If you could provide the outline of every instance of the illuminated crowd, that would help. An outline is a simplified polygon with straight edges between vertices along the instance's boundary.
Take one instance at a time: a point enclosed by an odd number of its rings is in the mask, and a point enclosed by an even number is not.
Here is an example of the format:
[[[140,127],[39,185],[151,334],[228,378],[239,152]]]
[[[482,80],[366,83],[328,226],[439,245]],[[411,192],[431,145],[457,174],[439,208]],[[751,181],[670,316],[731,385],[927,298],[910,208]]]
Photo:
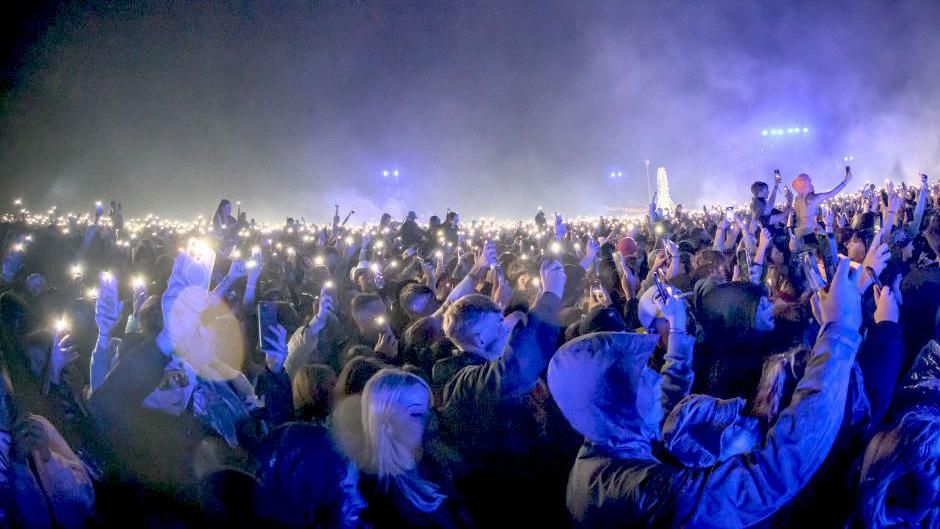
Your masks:
[[[221,200],[216,209],[187,222],[125,213],[120,202],[96,203],[89,213],[36,210],[19,198],[2,218],[0,469],[0,527],[313,527],[318,528],[479,527],[940,527],[940,240],[940,186],[922,176],[847,193],[849,167],[840,186],[817,192],[809,175],[755,182],[739,206],[660,209],[654,196],[645,215],[570,218],[540,209],[526,220],[462,219],[455,210],[423,219],[413,211],[363,224],[338,206],[321,225],[293,217],[278,225],[254,222],[249,204]]]

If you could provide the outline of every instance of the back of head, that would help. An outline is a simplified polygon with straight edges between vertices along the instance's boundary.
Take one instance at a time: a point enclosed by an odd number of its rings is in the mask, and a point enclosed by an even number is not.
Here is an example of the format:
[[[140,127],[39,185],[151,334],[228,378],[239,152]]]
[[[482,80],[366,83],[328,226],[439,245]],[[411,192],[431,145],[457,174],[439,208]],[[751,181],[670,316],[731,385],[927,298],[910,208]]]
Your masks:
[[[501,314],[499,307],[488,297],[477,293],[464,297],[452,304],[445,313],[443,324],[444,333],[457,346],[463,348],[476,346],[474,338],[474,329],[478,322],[487,314]]]
[[[370,378],[387,366],[381,361],[374,357],[366,356],[357,356],[349,361],[343,368],[339,374],[336,385],[336,393],[338,399],[361,393]]]
[[[573,428],[591,442],[611,446],[639,438],[650,439],[654,434],[644,419],[645,408],[654,405],[650,395],[643,391],[641,375],[659,338],[653,335],[602,332],[579,337],[563,345],[553,356],[548,369],[548,384],[552,395],[562,413]]]
[[[309,421],[323,421],[329,416],[333,407],[335,390],[337,382],[337,377],[333,369],[326,365],[320,364],[312,364],[301,367],[295,374],[292,381],[292,392],[294,409],[301,419]]]

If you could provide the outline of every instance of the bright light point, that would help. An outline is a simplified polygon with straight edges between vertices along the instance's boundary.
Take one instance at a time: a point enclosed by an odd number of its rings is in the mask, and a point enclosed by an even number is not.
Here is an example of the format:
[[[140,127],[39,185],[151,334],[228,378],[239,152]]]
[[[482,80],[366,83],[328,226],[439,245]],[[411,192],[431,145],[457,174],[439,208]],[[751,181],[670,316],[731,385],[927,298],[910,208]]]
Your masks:
[[[443,256],[443,252],[440,250],[436,250],[434,254],[435,256],[435,257],[439,258]]]
[[[354,240],[353,237],[349,236],[350,237],[346,237],[345,240],[346,244],[350,245],[353,244]]]
[[[287,247],[286,250],[287,254],[292,255],[296,254],[295,253],[295,249],[292,247]]]
[[[618,177],[622,177],[623,175],[623,173],[622,172],[618,172],[617,175]]]
[[[247,261],[246,266],[247,269],[253,269],[257,267],[257,261],[253,259]]]
[[[314,264],[317,266],[322,266],[324,263],[324,259],[323,257],[318,255],[314,257]]]
[[[380,326],[385,325],[387,319],[383,316],[379,316],[375,318],[375,323]]]
[[[71,267],[71,272],[73,276],[81,276],[83,273],[83,268],[80,264],[76,264]]]
[[[67,320],[63,317],[55,322],[55,329],[58,334],[60,334],[68,330],[68,325]]]
[[[551,250],[552,253],[558,255],[561,251],[561,245],[558,241],[553,241],[550,246]]]
[[[803,127],[802,132],[805,134],[809,132],[809,129],[808,128],[804,128]]]
[[[376,263],[374,263],[370,265],[370,269],[375,273],[379,273],[380,269],[379,270],[379,265]]]
[[[135,289],[142,289],[145,285],[145,280],[143,276],[138,276],[133,279],[132,286]]]
[[[611,172],[610,175],[611,178],[613,178],[617,175],[616,174],[615,172]]]
[[[335,284],[333,281],[334,280],[327,280],[324,284],[324,288],[329,289],[330,289],[334,288]]]
[[[521,257],[522,260],[528,260],[528,255],[526,254],[522,254]]]
[[[102,207],[103,205],[102,201],[96,201],[95,204],[96,207]]]
[[[15,243],[12,248],[14,252],[22,252],[24,247],[23,244],[19,243]]]
[[[534,287],[538,288],[540,285],[540,281],[538,278],[534,278],[530,280],[530,282]]]
[[[22,199],[16,198],[18,199],[15,199],[13,203],[14,203],[15,206],[20,206],[22,203]]]
[[[662,225],[656,225],[654,229],[655,233],[657,234],[661,234],[663,233],[663,229]]]
[[[384,170],[382,173],[384,177],[385,177],[389,176],[389,172],[388,170]]]
[[[90,288],[86,290],[86,297],[90,299],[97,299],[98,297],[98,289],[96,288]]]
[[[762,130],[761,132],[762,136],[768,136],[769,133],[768,130]]]
[[[109,271],[103,271],[101,274],[101,279],[105,282],[109,283],[113,280],[113,276],[111,272]]]
[[[384,247],[384,241],[380,240],[375,243],[375,247],[380,249]]]
[[[399,265],[398,261],[396,260],[394,260],[390,262],[390,267],[393,268],[397,268]]]
[[[396,170],[393,172],[393,176],[397,177],[399,176],[399,172],[400,171]]]

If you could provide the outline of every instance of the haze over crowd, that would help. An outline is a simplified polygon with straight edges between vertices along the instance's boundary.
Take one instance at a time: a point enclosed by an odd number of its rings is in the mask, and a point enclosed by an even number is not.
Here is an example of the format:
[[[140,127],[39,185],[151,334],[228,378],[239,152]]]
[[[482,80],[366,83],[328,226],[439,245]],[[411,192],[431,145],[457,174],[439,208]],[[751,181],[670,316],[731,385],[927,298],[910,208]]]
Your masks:
[[[374,220],[385,209],[399,217],[412,208],[427,218],[429,205],[445,203],[467,216],[528,217],[538,205],[570,214],[599,214],[610,200],[607,176],[612,169],[625,172],[624,192],[642,203],[647,198],[642,159],[668,168],[674,200],[690,205],[736,202],[755,177],[768,179],[776,163],[788,177],[809,171],[824,188],[839,181],[843,155],[852,155],[857,187],[889,177],[915,182],[919,171],[935,174],[940,166],[940,35],[936,30],[940,5],[932,2],[630,3],[541,2],[403,3],[88,2],[59,4],[29,15],[5,66],[0,113],[0,193],[37,207],[87,208],[95,199],[121,198],[128,213],[193,217],[222,195],[242,200],[258,220],[280,220],[285,212],[327,222],[337,201]],[[763,128],[805,126],[811,132],[761,153]],[[382,169],[400,169],[398,186],[383,185]]]

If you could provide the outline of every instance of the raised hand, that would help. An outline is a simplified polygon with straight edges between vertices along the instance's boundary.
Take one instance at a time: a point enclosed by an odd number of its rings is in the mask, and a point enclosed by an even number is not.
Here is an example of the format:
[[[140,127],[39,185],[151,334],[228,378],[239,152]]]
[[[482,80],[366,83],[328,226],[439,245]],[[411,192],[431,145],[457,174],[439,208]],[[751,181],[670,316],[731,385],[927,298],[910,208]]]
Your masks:
[[[123,308],[123,304],[118,298],[117,277],[109,273],[105,272],[101,274],[99,282],[99,292],[95,304],[95,321],[100,335],[106,337],[111,336],[112,331],[120,318]]]
[[[542,262],[540,269],[541,286],[544,292],[549,292],[554,294],[561,298],[563,294],[566,280],[566,276],[563,268],[560,262],[556,260],[547,260]]]
[[[271,334],[264,336],[262,347],[262,351],[266,356],[266,361],[273,371],[279,372],[288,354],[287,339],[287,331],[281,324],[269,326],[268,330]]]
[[[325,286],[321,291],[320,301],[317,313],[311,320],[307,328],[308,335],[317,335],[325,328],[330,314],[334,313],[334,302],[332,296],[326,292]]]
[[[396,358],[398,354],[399,341],[387,326],[384,331],[379,335],[378,340],[374,348],[374,352],[388,358]]]
[[[50,354],[49,373],[49,381],[54,384],[58,384],[60,380],[61,374],[65,367],[78,359],[78,353],[75,349],[72,338],[69,334],[66,333],[55,340]]]
[[[670,325],[670,332],[684,333],[686,331],[687,319],[687,314],[684,300],[677,296],[672,294],[667,296],[665,300],[661,299],[660,296],[654,296],[653,301],[659,310]]]
[[[839,259],[838,266],[831,282],[827,289],[818,291],[818,320],[824,325],[832,323],[858,330],[862,323],[861,298],[857,285],[860,276],[863,272],[859,270],[852,270],[849,259]]]
[[[891,322],[897,323],[899,319],[899,308],[897,300],[891,287],[881,287],[875,284],[874,289],[874,296],[876,307],[874,314],[874,323]]]

